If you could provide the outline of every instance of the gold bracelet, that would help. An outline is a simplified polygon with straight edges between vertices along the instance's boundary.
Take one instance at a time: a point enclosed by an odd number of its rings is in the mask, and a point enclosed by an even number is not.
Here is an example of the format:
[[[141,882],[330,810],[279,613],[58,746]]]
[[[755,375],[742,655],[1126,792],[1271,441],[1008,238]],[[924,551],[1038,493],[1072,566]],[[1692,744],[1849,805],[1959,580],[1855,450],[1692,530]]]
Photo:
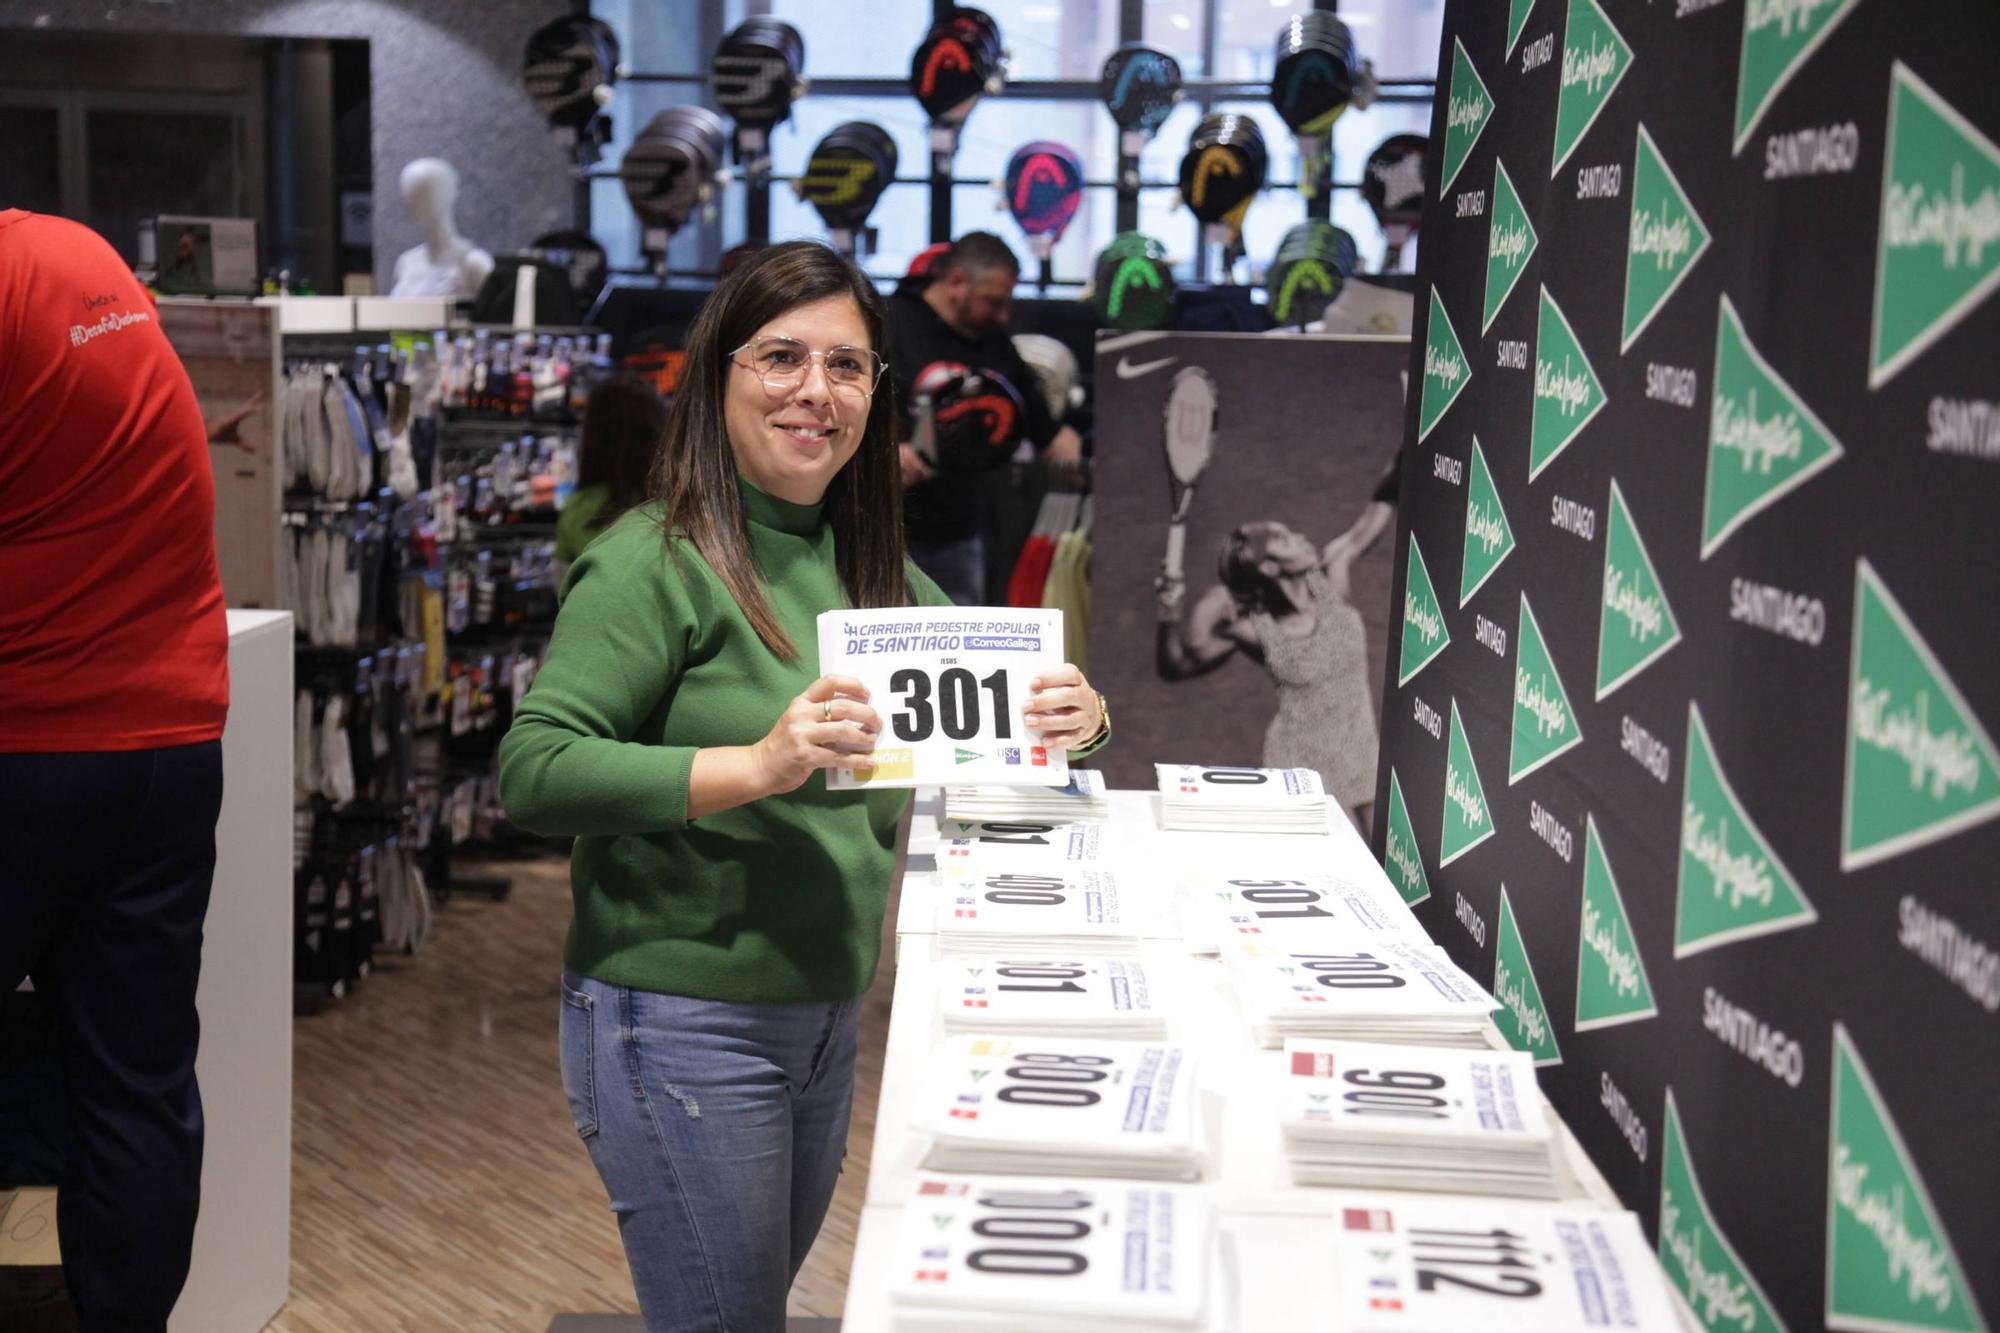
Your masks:
[[[1100,706],[1100,725],[1085,741],[1072,748],[1085,749],[1100,743],[1108,734],[1110,725],[1108,702],[1104,693],[1098,690],[1097,695]]]

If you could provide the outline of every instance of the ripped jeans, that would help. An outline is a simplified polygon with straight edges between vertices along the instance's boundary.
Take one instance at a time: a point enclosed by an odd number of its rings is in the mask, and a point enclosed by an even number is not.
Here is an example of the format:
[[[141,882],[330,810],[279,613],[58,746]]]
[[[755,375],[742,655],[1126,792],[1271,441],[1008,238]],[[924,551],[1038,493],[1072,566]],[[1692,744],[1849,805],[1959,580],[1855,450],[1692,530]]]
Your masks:
[[[565,971],[562,981],[560,1046],[563,1083],[576,1126],[607,1189],[649,1333],[782,1331],[787,1292],[811,1247],[832,1197],[845,1151],[853,1084],[859,999],[840,1003],[750,1004],[698,999],[615,986]]]

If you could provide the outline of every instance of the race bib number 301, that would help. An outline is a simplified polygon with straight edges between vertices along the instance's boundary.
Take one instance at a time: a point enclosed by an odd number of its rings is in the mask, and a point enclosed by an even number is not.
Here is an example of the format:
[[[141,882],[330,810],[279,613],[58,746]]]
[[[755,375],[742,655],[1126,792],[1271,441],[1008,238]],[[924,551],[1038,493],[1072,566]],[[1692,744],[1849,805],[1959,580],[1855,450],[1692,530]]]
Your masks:
[[[1061,611],[987,608],[903,608],[824,612],[818,619],[820,673],[849,675],[862,680],[882,721],[873,770],[829,769],[828,787],[947,785],[1064,785],[1070,777],[1065,754],[1044,748],[1023,717],[1036,677],[1062,663],[1063,628]]]

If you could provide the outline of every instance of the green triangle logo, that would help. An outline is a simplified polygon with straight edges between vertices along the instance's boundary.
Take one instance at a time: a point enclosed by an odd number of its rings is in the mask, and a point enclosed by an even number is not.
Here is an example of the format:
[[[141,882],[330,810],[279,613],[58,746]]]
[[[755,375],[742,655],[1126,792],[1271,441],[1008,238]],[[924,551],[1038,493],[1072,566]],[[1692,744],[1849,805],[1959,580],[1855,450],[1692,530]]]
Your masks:
[[[1511,58],[1534,7],[1535,0],[1510,0],[1507,34],[1506,55]]]
[[[1903,1139],[1845,1026],[1836,1022],[1829,1136],[1825,1321],[1828,1328],[1842,1330],[1951,1330],[1979,1333],[1987,1328],[1954,1248]]]
[[[1792,0],[1746,0],[1736,104],[1734,152],[1740,153],[1760,119],[1780,91],[1844,17],[1853,9],[1858,0],[1812,0],[1811,4]]]
[[[1554,147],[1550,176],[1554,177],[1592,125],[1632,64],[1633,52],[1595,0],[1570,0],[1563,47]]]
[[[1870,355],[1870,388],[1879,387],[1946,333],[2000,285],[2000,237],[1994,234],[1996,216],[2000,216],[2000,148],[1900,62],[1894,64],[1891,84]]]
[[[1454,36],[1451,80],[1449,89],[1448,114],[1439,197],[1448,191],[1475,143],[1491,119],[1495,104],[1484,82],[1480,77],[1461,40]]]
[[[1493,993],[1502,1006],[1492,1015],[1496,1026],[1513,1048],[1533,1055],[1536,1066],[1560,1064],[1562,1060],[1551,1020],[1544,1004],[1504,883],[1501,889],[1500,921],[1497,941]]]
[[[1574,1030],[1579,1032],[1652,1018],[1658,1013],[1644,960],[1637,947],[1629,917],[1593,817],[1586,816],[1586,853],[1582,901]]]
[[[1544,286],[1541,290],[1538,324],[1530,447],[1530,481],[1534,480],[1576,437],[1603,408],[1608,400],[1568,321]]]
[[[955,747],[955,759],[957,764],[962,765],[966,763],[975,761],[983,757],[982,753],[968,750],[961,747]]]
[[[1490,812],[1454,696],[1451,707],[1451,722],[1447,753],[1443,815],[1441,823],[1439,863],[1441,869],[1495,834]]]
[[[1470,476],[1468,483],[1460,596],[1461,609],[1514,549],[1515,541],[1491,472],[1476,434],[1472,441]]]
[[[1600,701],[1638,675],[1682,639],[1680,628],[1616,478],[1610,486],[1595,699]]]
[[[1684,763],[1683,816],[1677,890],[1675,958],[1745,939],[1809,924],[1818,919],[1815,910],[1750,818],[1717,761],[1698,706],[1691,702]]]
[[[1389,817],[1385,835],[1384,868],[1405,904],[1414,905],[1427,899],[1431,893],[1405,799],[1396,771],[1392,765]]]
[[[1866,559],[1857,562],[1842,824],[1842,868],[1853,871],[1947,837],[2000,815],[2000,751],[1912,622]]]
[[[1422,441],[1469,383],[1471,368],[1437,290],[1434,285],[1431,289],[1429,315],[1427,320],[1418,441]]]
[[[1532,773],[1582,741],[1582,732],[1531,607],[1523,592],[1518,615],[1513,693],[1512,743],[1510,751],[1509,786]]]
[[[1621,353],[1630,348],[1709,247],[1713,238],[1643,124],[1637,130],[1626,272]]]
[[[1448,646],[1450,640],[1441,605],[1413,530],[1410,535],[1403,612],[1401,658],[1398,686],[1406,684]]]
[[[1491,208],[1482,333],[1488,330],[1514,289],[1538,245],[1538,235],[1503,164],[1496,158]]]
[[[1839,459],[1845,451],[1829,430],[1751,344],[1732,303],[1725,295],[1720,301],[1712,393],[1701,556],[1705,560],[1742,524]]]
[[[1705,1329],[1727,1328],[1731,1333],[1784,1333],[1785,1328],[1763,1290],[1714,1219],[1693,1168],[1671,1086],[1666,1101],[1659,1221],[1659,1259],[1671,1286]]]

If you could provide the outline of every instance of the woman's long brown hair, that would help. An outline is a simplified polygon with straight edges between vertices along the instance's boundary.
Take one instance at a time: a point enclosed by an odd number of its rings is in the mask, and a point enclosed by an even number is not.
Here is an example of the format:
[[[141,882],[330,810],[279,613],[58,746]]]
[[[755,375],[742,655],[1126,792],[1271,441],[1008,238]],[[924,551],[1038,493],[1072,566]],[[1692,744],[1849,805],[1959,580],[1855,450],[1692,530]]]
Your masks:
[[[687,358],[669,411],[664,440],[647,486],[650,497],[664,501],[663,526],[671,555],[677,538],[690,542],[725,585],[764,644],[785,660],[796,660],[798,650],[770,608],[745,527],[735,455],[727,434],[725,404],[730,352],[789,309],[830,297],[851,296],[859,306],[873,349],[887,360],[885,305],[870,280],[851,263],[823,244],[802,241],[774,245],[756,253],[724,278],[699,313],[689,334]],[[904,568],[902,495],[893,425],[892,385],[886,375],[876,390],[857,452],[829,483],[821,512],[834,533],[838,572],[852,606],[859,608],[904,606],[912,600]]]

